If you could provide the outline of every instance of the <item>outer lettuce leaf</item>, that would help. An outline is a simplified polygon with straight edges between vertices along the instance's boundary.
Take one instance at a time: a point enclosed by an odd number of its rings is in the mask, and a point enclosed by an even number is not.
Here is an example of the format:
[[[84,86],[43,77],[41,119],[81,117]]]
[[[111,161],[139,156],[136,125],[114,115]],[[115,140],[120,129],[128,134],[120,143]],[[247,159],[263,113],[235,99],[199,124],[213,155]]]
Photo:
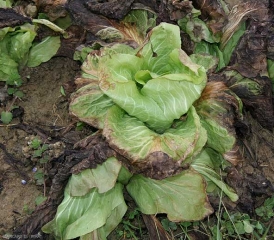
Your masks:
[[[187,120],[179,122],[175,128],[171,128],[162,134],[158,134],[151,130],[141,121],[134,117],[129,116],[120,108],[114,105],[108,112],[106,119],[105,125],[103,130],[103,134],[111,145],[116,150],[122,154],[129,157],[133,162],[133,164],[149,161],[149,155],[154,152],[164,152],[173,159],[181,162],[187,158],[199,152],[206,143],[207,137],[205,130],[201,126],[199,117],[196,112],[194,106],[189,109]]]
[[[178,175],[161,180],[155,180],[143,177],[142,175],[134,175],[127,186],[127,190],[136,202],[141,211],[146,214],[151,214],[166,213],[170,221],[193,221],[202,219],[213,212],[206,195],[206,185],[201,175],[192,170],[186,170],[179,174]]]
[[[218,71],[219,70],[226,66],[223,53],[216,44],[212,44],[204,41],[200,41],[202,42],[196,43],[194,51],[195,54],[204,54],[209,55],[215,57],[217,57],[219,61],[218,62],[218,66],[216,70]]]
[[[131,29],[135,24],[138,33],[139,33],[141,39],[144,39],[147,33],[147,30],[150,28],[155,27],[156,23],[156,15],[144,10],[133,10],[123,19],[123,23],[125,24],[129,24],[132,25],[127,28]]]
[[[60,38],[60,36],[56,36],[54,37],[51,36],[47,37],[40,42],[36,44],[34,44],[30,50],[29,57],[28,56],[27,66],[30,67],[35,67],[39,65],[44,62],[46,62],[52,58],[57,52],[59,48],[61,43]]]
[[[274,94],[274,61],[270,59],[267,59],[267,68],[269,76],[270,80],[271,78],[272,84],[272,91]]]
[[[73,197],[76,196],[83,196],[87,194],[92,188],[97,188],[99,193],[103,193],[108,191],[113,188],[115,184],[122,165],[116,158],[112,157],[107,159],[103,164],[95,169],[87,169],[76,175],[73,174],[71,177],[73,184],[69,184],[68,191],[69,195]]]
[[[89,233],[97,230],[101,231],[106,235],[119,224],[127,209],[123,196],[122,189],[123,188],[121,184],[117,183],[114,188],[100,195],[95,187],[87,195],[80,197],[73,197],[68,194],[68,189],[70,184],[73,184],[73,180],[70,180],[65,190],[64,199],[62,203],[58,207],[55,218],[50,222],[45,225],[42,229],[45,233],[50,233],[54,234],[56,239],[71,239],[88,234]],[[105,227],[105,229],[99,229]]]
[[[107,219],[105,225],[85,235],[80,237],[81,240],[106,240],[108,235],[116,228],[118,224],[117,223],[121,222],[122,219],[124,215],[127,210],[127,206],[125,204],[121,204],[112,210],[111,214]]]
[[[207,131],[208,138],[207,145],[220,153],[224,155],[233,149],[236,143],[236,135],[234,127],[234,122],[237,117],[240,118],[241,114],[242,106],[242,102],[233,92],[229,90],[223,82],[212,82],[214,81],[208,83],[199,101],[195,103],[195,106],[198,114],[201,118],[202,125]]]
[[[199,42],[202,40],[204,40],[210,43],[213,43],[218,41],[218,39],[212,35],[212,34],[206,25],[202,20],[197,17],[191,18],[187,16],[187,17],[184,18],[178,21],[178,24],[184,32],[186,32],[194,42]]]
[[[105,117],[108,110],[114,104],[110,98],[101,91],[98,85],[98,81],[93,80],[89,80],[89,84],[81,88],[75,93],[72,95],[72,99],[70,105],[70,111],[73,115],[77,116],[80,120],[89,124],[99,129],[103,129]]]
[[[211,158],[209,154],[212,150],[208,149],[206,149],[199,154],[191,165],[194,169],[205,177],[207,181],[213,183],[221,189],[232,201],[236,201],[238,200],[238,196],[233,189],[232,189],[227,185],[224,183],[220,175],[216,172],[215,168],[219,169],[216,166],[216,158]]]

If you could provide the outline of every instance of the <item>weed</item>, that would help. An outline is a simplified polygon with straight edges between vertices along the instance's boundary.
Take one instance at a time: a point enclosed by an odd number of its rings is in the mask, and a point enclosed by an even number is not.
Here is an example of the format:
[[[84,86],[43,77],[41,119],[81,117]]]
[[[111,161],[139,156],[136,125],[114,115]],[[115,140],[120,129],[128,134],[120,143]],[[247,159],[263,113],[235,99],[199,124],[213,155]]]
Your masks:
[[[274,195],[273,197],[266,199],[263,205],[255,209],[256,214],[262,218],[263,220],[267,222],[268,221],[274,216]]]

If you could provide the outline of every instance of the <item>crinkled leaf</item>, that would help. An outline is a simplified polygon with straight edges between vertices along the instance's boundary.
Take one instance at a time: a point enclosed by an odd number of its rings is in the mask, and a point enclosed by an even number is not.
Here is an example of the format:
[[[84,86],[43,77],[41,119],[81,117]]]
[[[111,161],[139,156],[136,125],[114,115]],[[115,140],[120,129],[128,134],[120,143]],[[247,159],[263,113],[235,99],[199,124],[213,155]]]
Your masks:
[[[121,164],[116,158],[112,157],[107,159],[103,164],[94,169],[87,169],[76,175],[73,174],[71,177],[71,183],[68,188],[68,192],[70,196],[83,196],[87,194],[92,188],[98,188],[98,193],[103,193],[108,191],[113,188],[115,184],[119,173],[121,168]]]
[[[24,66],[27,63],[29,51],[32,45],[32,43],[36,35],[36,33],[33,26],[29,24],[24,24],[26,25],[21,26],[19,30],[16,31],[16,34],[11,36],[9,44],[9,54],[10,58],[17,62],[20,66]]]
[[[60,38],[59,36],[54,36],[56,37],[50,36],[48,37],[47,37],[40,42],[36,44],[34,44],[30,50],[30,51],[27,64],[28,67],[35,67],[39,65],[44,62],[46,62],[52,58],[55,55],[59,48],[61,43]]]
[[[207,139],[205,130],[201,127],[200,120],[194,108],[192,106],[188,112],[186,120],[179,122],[175,128],[171,128],[167,130],[162,134],[158,134],[151,130],[142,122],[136,118],[128,115],[120,108],[114,105],[108,112],[103,132],[103,134],[114,148],[122,154],[124,154],[134,161],[138,162],[147,161],[146,159],[151,153],[159,151],[164,152],[175,160],[180,160],[182,161],[196,153],[198,153],[205,144]]]
[[[18,71],[18,63],[17,63],[12,59],[7,54],[1,53],[0,58],[0,81],[8,81],[10,85],[16,85],[16,83],[18,80],[19,82],[21,78]]]
[[[213,211],[207,198],[206,193],[206,185],[201,175],[194,171],[190,170],[186,170],[175,176],[160,180],[155,180],[143,177],[142,175],[134,175],[127,186],[127,190],[136,202],[141,211],[146,214],[151,214],[166,213],[170,221],[191,221],[200,220],[212,213]]]
[[[199,97],[206,81],[206,76],[204,68],[192,62],[190,58],[180,49],[180,37],[178,27],[168,24],[161,24],[153,29],[147,43],[140,50],[136,56],[127,54],[113,54],[111,57],[107,56],[102,57],[99,62],[99,75],[100,87],[105,94],[109,96],[112,100],[129,114],[136,117],[147,124],[155,131],[162,132],[171,126],[174,119],[178,119],[181,115],[185,114],[194,101]],[[140,89],[136,81],[145,85]]]
[[[216,169],[214,161],[217,159],[213,158],[215,159],[210,158],[210,157],[206,150],[204,150],[196,157],[194,161],[191,165],[195,170],[201,174],[208,180],[212,182],[220,188],[232,201],[236,201],[238,200],[238,196],[233,189],[232,189],[227,185],[224,182],[221,177],[214,169]]]
[[[87,195],[80,197],[71,197],[68,193],[68,189],[73,180],[71,178],[65,190],[64,198],[62,202],[58,207],[55,218],[50,222],[43,226],[42,230],[46,233],[53,233],[56,239],[70,239],[85,235],[98,229],[106,225],[106,234],[118,225],[127,208],[123,197],[122,188],[123,188],[121,184],[117,183],[114,188],[100,195],[95,187]]]

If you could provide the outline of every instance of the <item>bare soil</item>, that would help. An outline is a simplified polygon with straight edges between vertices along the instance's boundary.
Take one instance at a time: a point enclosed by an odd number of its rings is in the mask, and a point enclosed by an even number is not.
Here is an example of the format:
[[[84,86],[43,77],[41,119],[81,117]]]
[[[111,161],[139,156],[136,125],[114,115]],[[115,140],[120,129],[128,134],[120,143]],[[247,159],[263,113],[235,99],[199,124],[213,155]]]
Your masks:
[[[0,141],[6,149],[6,153],[0,150],[0,237],[8,233],[12,233],[15,227],[21,224],[28,215],[35,207],[35,200],[37,196],[44,194],[44,186],[38,186],[35,181],[33,169],[37,163],[32,161],[24,153],[24,148],[26,148],[31,138],[36,137],[47,143],[54,143],[61,137],[61,133],[68,127],[75,123],[68,114],[68,101],[60,92],[61,86],[66,86],[72,82],[79,68],[78,63],[67,58],[58,57],[35,68],[28,68],[23,70],[21,74],[24,82],[20,89],[24,94],[21,100],[17,99],[14,104],[24,109],[24,113],[21,120],[25,127],[24,129],[18,128],[20,124],[20,119],[15,117],[9,126],[1,125],[0,130]],[[22,180],[27,180],[26,184],[21,183]],[[9,99],[8,106],[14,99]]]

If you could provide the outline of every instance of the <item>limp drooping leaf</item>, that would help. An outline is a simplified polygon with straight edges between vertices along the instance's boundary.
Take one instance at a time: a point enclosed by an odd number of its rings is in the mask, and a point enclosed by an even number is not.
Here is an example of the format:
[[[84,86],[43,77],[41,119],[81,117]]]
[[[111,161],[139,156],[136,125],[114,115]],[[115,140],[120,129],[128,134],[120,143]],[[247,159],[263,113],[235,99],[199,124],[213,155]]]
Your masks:
[[[107,159],[103,164],[94,169],[87,169],[76,175],[73,174],[71,177],[71,183],[68,188],[68,192],[70,196],[83,196],[87,194],[92,188],[98,188],[98,193],[103,193],[108,191],[113,188],[115,184],[119,173],[121,168],[121,164],[116,158],[112,157]]]
[[[72,178],[66,187],[63,201],[58,207],[55,218],[50,222],[45,225],[42,229],[45,233],[50,233],[55,235],[55,239],[71,239],[82,236],[97,230],[102,231],[106,235],[118,225],[126,211],[127,207],[124,201],[121,184],[117,183],[114,188],[102,194],[98,193],[97,188],[93,188],[89,193],[84,196],[78,197],[73,197],[69,195],[68,190],[70,184],[74,184]],[[105,227],[105,229],[99,229]]]
[[[241,117],[242,103],[240,99],[230,90],[226,86],[223,82],[217,82],[211,81],[207,85],[203,92],[201,97],[195,104],[196,109],[198,114],[201,118],[202,125],[207,131],[208,138],[207,145],[225,156],[228,152],[232,151],[236,143],[236,135],[234,125],[236,119]],[[231,161],[237,160],[236,156],[235,158],[231,158]]]
[[[209,157],[211,156],[207,153],[206,149],[199,154],[191,165],[195,170],[204,176],[207,180],[208,181],[210,181],[220,188],[232,201],[236,201],[238,200],[238,196],[233,189],[232,189],[227,185],[224,182],[221,178],[221,177],[215,170],[216,163],[213,162],[217,160]],[[209,153],[212,150],[208,149]]]
[[[127,186],[127,190],[135,201],[142,212],[146,214],[151,214],[166,213],[170,221],[190,221],[202,219],[213,212],[213,210],[206,196],[206,185],[202,176],[195,171],[191,170],[186,170],[179,174],[162,180],[155,180],[138,175],[133,176]]]
[[[30,50],[30,51],[27,64],[28,67],[35,67],[39,65],[44,62],[46,62],[52,58],[55,55],[59,48],[61,43],[60,38],[59,36],[54,37],[50,36],[48,37],[47,37],[40,42],[36,44],[34,44]]]

